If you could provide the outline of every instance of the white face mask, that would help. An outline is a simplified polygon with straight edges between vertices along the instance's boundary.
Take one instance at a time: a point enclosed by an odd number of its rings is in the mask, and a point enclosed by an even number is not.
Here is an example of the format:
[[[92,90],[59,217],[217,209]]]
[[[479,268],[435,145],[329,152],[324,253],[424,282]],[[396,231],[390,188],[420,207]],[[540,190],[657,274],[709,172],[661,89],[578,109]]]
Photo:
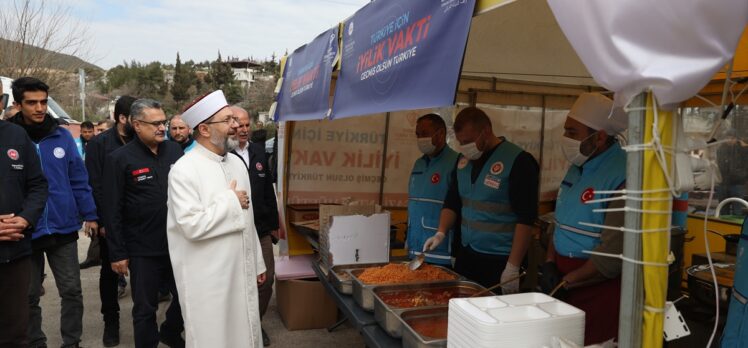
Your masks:
[[[418,148],[423,154],[428,155],[432,154],[436,148],[436,146],[432,144],[432,138],[430,137],[423,137],[417,139],[417,144]]]
[[[460,146],[460,150],[461,154],[470,160],[476,160],[480,158],[483,153],[482,151],[478,150],[476,143],[477,142],[473,142],[468,144],[462,145]]]
[[[597,131],[587,137],[583,140],[578,140],[569,138],[565,136],[562,137],[562,151],[566,159],[572,164],[577,166],[581,166],[588,160],[590,156],[594,151],[591,152],[590,155],[586,155],[581,152],[581,147],[582,143],[591,137],[597,134]]]

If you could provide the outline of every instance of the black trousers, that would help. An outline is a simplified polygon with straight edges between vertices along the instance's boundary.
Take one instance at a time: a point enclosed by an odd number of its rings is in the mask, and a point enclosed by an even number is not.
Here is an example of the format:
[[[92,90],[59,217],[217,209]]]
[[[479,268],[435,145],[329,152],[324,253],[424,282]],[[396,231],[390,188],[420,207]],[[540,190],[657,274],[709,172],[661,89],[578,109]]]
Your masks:
[[[118,324],[119,320],[119,314],[120,308],[118,302],[118,287],[119,275],[111,269],[111,264],[107,242],[104,237],[100,237],[99,244],[101,260],[101,264],[99,284],[99,291],[101,303],[101,312],[104,318],[105,323]]]
[[[469,279],[474,281],[485,287],[489,287],[498,284],[502,273],[508,261],[508,255],[498,255],[486,254],[475,251],[469,246],[461,248],[457,255],[455,262],[455,271]]]
[[[31,258],[27,256],[20,259],[14,260],[8,263],[0,263],[0,347],[28,347],[29,307],[28,301],[31,272]]]
[[[182,333],[184,325],[169,256],[156,256],[154,257],[131,257],[129,261],[130,279],[133,303],[134,303],[132,311],[135,343],[136,347],[157,347],[159,340],[159,331],[156,318],[158,307],[159,288],[164,281],[172,296],[171,304],[166,312],[166,318],[160,329],[160,335],[167,337],[176,337]]]

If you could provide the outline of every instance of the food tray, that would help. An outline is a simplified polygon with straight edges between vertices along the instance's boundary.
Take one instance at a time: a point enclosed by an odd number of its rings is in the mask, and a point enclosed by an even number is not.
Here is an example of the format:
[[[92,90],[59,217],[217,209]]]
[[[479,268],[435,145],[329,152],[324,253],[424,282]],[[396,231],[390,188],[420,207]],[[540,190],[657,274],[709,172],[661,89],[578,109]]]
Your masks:
[[[386,285],[401,285],[399,284],[364,284],[358,277],[365,269],[351,269],[347,271],[351,274],[353,285],[353,297],[357,304],[365,310],[370,311],[374,311],[374,296],[371,290],[375,287]],[[441,269],[446,272],[455,276],[454,280],[417,281],[416,282],[400,283],[403,284],[425,284],[438,283],[451,282],[455,280],[464,280],[464,278],[450,269],[441,266],[431,265]]]
[[[364,269],[370,267],[383,266],[388,263],[371,263],[367,264],[354,264],[333,266],[328,273],[328,279],[335,289],[342,294],[351,295],[353,291],[352,284],[352,279],[347,270],[354,269]],[[346,276],[341,276],[340,273],[342,273]]]
[[[398,338],[402,337],[403,323],[399,317],[401,313],[409,310],[425,308],[447,307],[448,302],[441,304],[425,304],[421,306],[405,307],[398,307],[388,304],[384,299],[388,295],[400,293],[416,296],[416,292],[421,291],[454,291],[460,295],[453,297],[467,297],[471,295],[486,290],[481,285],[467,281],[457,280],[426,284],[410,284],[382,285],[374,287],[372,290],[374,297],[374,308],[375,318],[382,329],[387,332],[390,336]]]
[[[420,348],[447,347],[447,337],[448,307],[436,307],[432,308],[413,309],[404,311],[400,314],[400,318],[403,324],[402,343],[403,348]],[[435,321],[444,326],[443,329],[443,337],[429,337],[419,332],[416,326],[426,324],[425,321]]]

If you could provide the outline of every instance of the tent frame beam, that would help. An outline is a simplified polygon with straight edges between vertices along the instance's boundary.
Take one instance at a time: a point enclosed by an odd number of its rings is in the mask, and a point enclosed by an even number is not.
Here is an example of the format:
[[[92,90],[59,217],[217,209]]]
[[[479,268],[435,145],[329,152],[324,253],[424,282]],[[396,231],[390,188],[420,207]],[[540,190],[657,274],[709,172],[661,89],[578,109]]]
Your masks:
[[[632,348],[641,347],[642,343],[643,306],[644,302],[643,281],[643,270],[641,265],[623,261],[622,266],[621,297],[619,321],[619,339],[618,346],[622,348]],[[642,93],[635,97],[629,106],[634,110],[628,113],[629,124],[628,133],[628,144],[643,144],[645,130],[644,129],[645,112],[647,93]],[[642,190],[642,179],[643,153],[639,151],[627,152],[627,166],[626,189],[636,191]],[[632,233],[624,233],[623,255],[629,259],[640,260],[642,256],[642,242],[640,234]],[[641,213],[628,210],[625,214],[625,225],[627,229],[637,230],[641,228]],[[636,209],[641,209],[641,202],[635,201],[627,201],[627,206]]]

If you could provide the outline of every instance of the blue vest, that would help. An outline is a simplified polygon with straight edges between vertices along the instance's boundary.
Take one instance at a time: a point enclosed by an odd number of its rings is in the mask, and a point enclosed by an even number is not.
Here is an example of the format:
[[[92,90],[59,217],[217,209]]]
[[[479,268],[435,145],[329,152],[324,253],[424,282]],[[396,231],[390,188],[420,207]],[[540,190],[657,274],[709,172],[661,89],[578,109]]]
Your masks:
[[[509,178],[515,159],[524,150],[504,139],[491,155],[484,165],[474,184],[471,180],[472,162],[463,157],[458,161],[457,174],[458,187],[462,203],[461,219],[462,246],[469,246],[474,250],[482,253],[496,255],[510,255],[517,217],[511,207],[509,193]]]
[[[567,257],[587,259],[589,255],[582,252],[592,250],[600,244],[600,228],[585,226],[581,222],[604,225],[605,213],[599,212],[595,214],[594,209],[603,209],[607,207],[607,202],[585,204],[588,200],[606,198],[611,195],[595,195],[594,191],[610,191],[622,188],[626,177],[626,155],[618,143],[614,143],[609,149],[586,162],[580,167],[573,165],[569,168],[558,192],[555,215],[556,221],[553,239],[555,249],[558,254]]]
[[[725,348],[730,347],[748,347],[748,246],[748,217],[743,222],[738,248],[732,295],[730,302],[726,323],[721,342],[721,347]]]
[[[408,218],[408,228],[407,241],[410,259],[422,253],[425,241],[436,233],[439,224],[440,214],[446,194],[451,183],[451,179],[458,156],[457,152],[446,146],[434,159],[424,155],[415,162],[410,176],[409,187]],[[454,231],[449,230],[445,239],[435,250],[426,253],[426,262],[445,265],[451,265],[451,245]]]

